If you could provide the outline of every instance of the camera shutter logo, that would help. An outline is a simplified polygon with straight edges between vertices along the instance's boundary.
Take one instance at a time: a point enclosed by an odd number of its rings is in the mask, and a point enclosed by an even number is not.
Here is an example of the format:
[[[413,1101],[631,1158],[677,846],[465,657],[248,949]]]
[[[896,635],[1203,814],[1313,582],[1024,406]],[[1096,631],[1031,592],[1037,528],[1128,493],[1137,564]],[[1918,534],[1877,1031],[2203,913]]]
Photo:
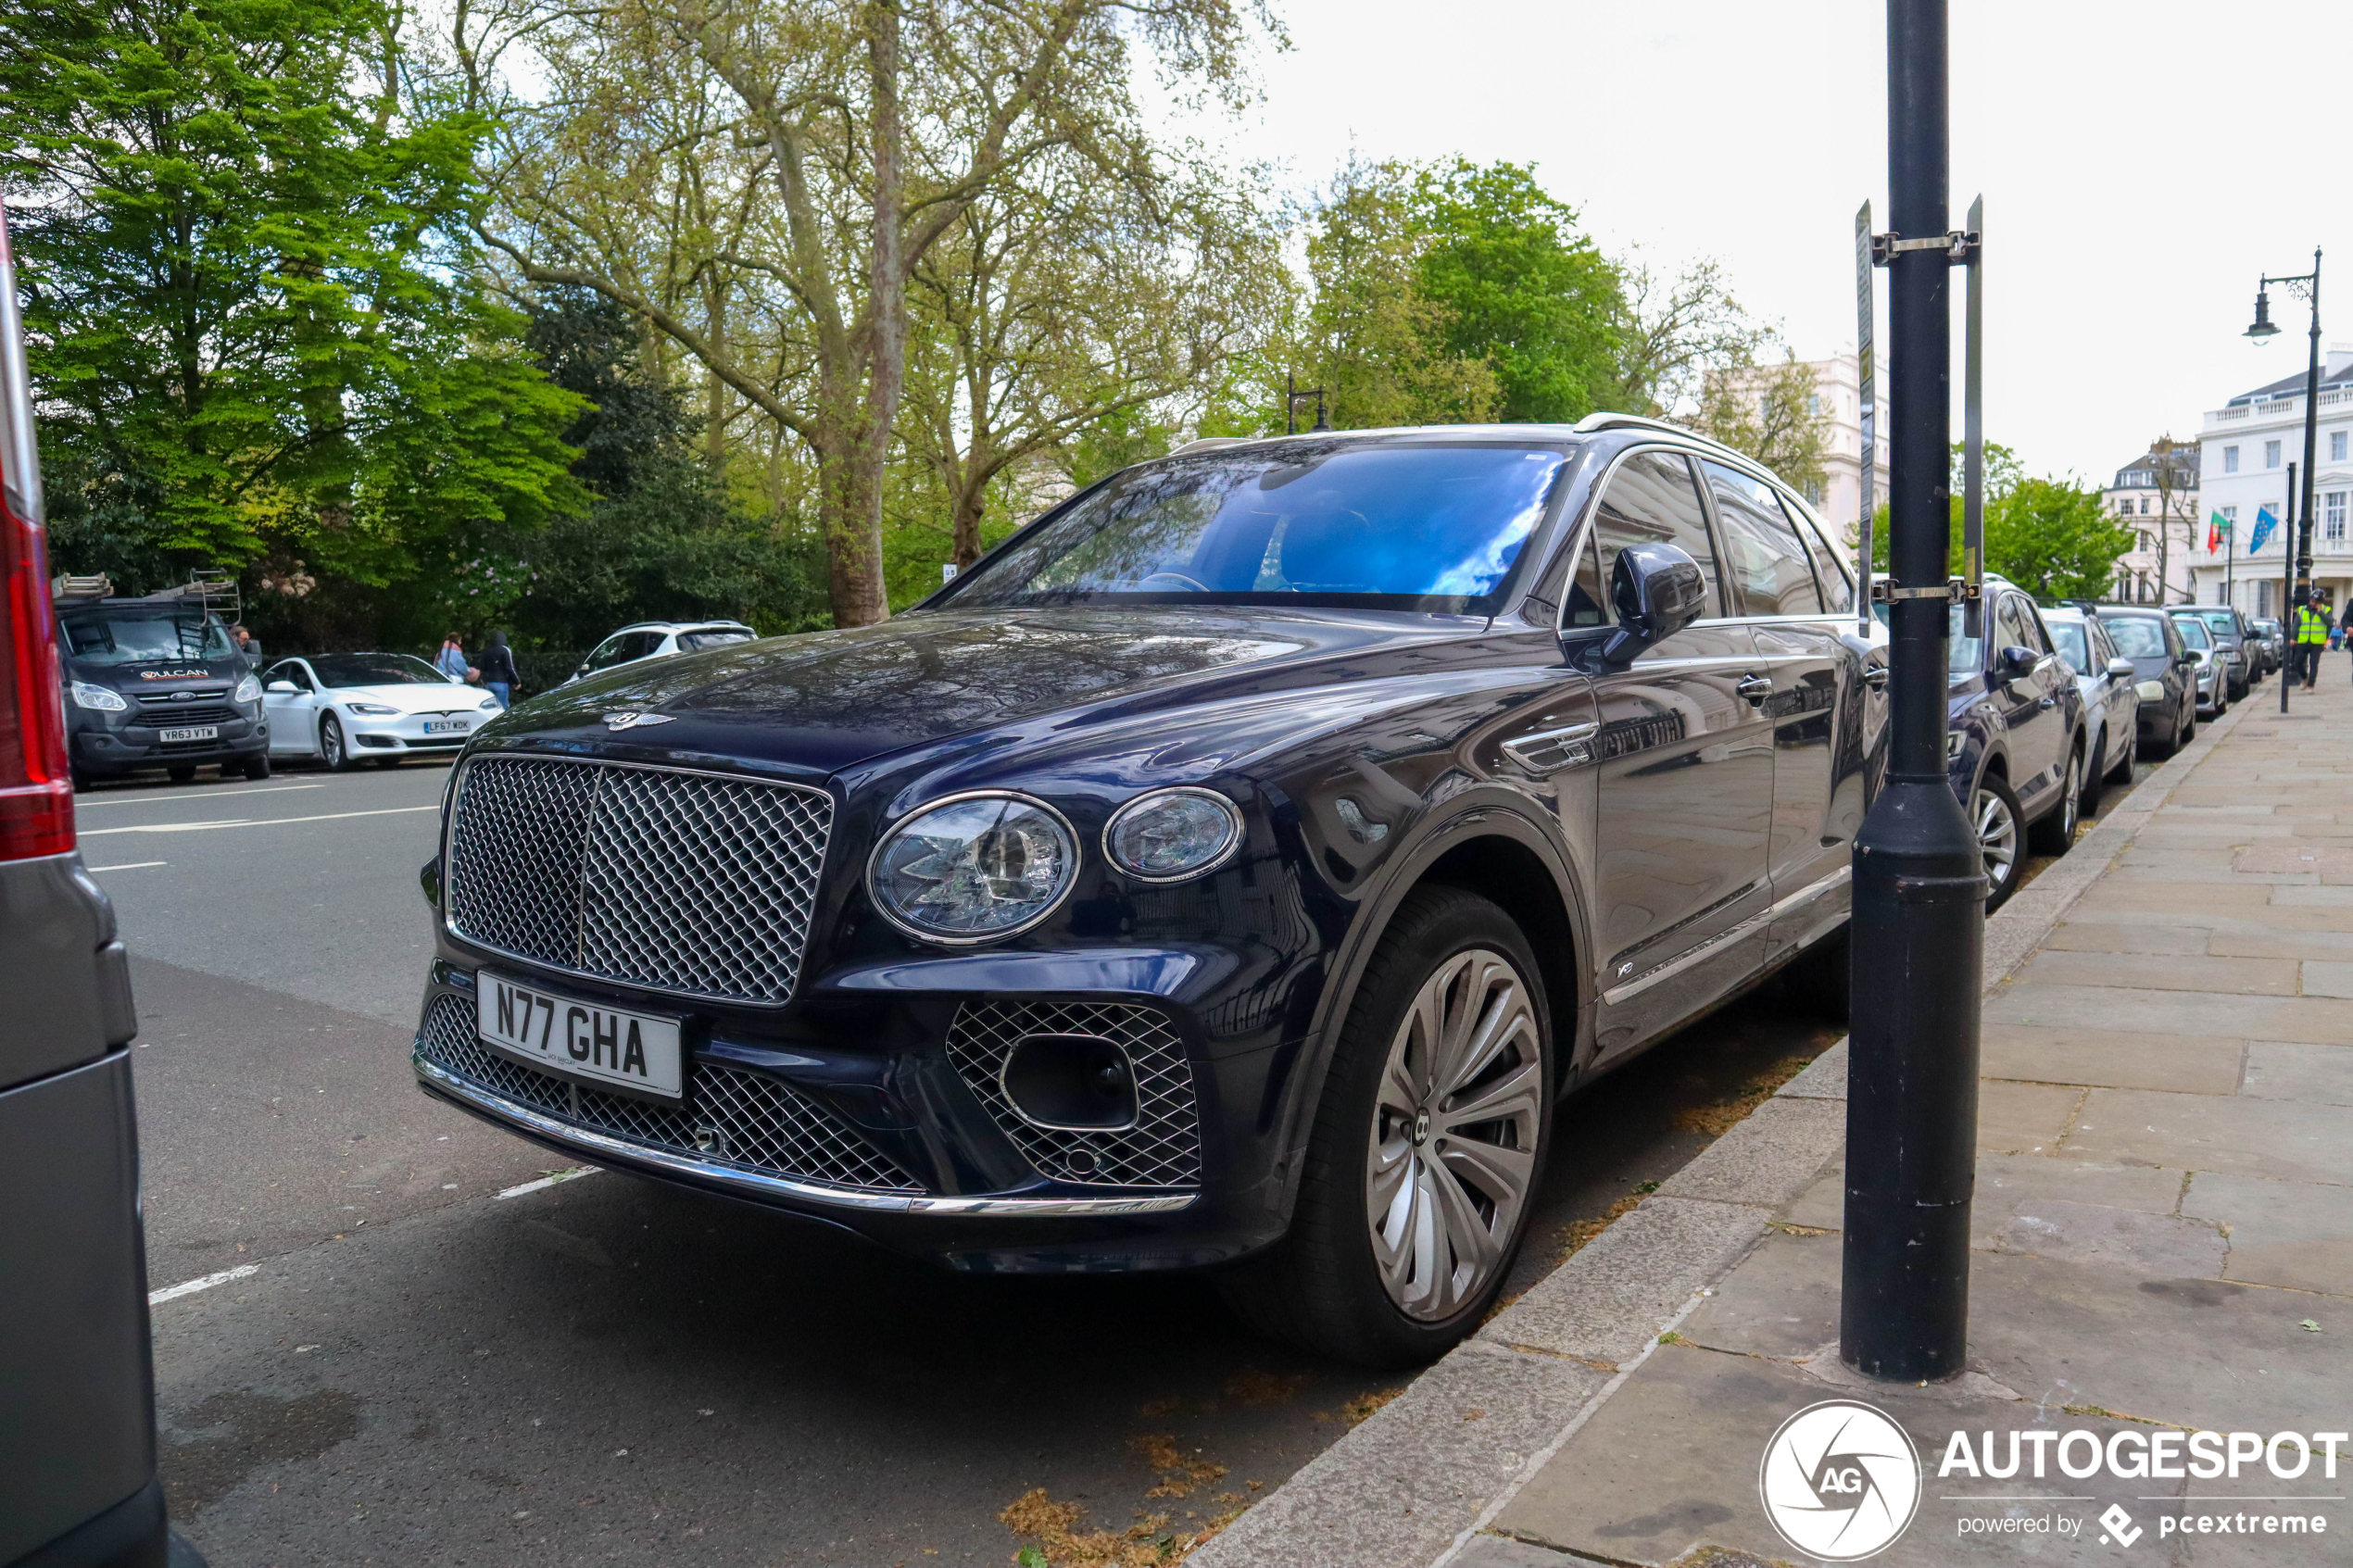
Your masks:
[[[1853,1562],[1876,1554],[1899,1537],[1913,1519],[1922,1493],[1921,1468],[1910,1438],[1894,1420],[1873,1407],[1849,1400],[1829,1400],[1807,1407],[1786,1420],[1767,1445],[1759,1474],[1759,1494],[1767,1514],[1781,1536],[1798,1551],[1828,1562]]]

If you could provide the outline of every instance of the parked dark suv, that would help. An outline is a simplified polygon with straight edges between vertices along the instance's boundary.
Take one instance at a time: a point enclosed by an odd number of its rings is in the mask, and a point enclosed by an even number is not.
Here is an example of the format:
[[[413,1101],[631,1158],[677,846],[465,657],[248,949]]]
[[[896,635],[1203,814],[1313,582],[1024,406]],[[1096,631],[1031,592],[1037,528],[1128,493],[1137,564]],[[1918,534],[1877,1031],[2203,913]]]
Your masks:
[[[0,1563],[20,1568],[163,1568],[169,1549],[163,1495],[157,1477],[129,1040],[136,1031],[126,963],[109,904],[78,858],[56,637],[45,576],[42,495],[13,268],[0,226]],[[202,1564],[183,1548],[174,1564]]]
[[[2140,745],[2145,753],[2159,758],[2171,756],[2195,735],[2199,702],[2197,666],[2171,614],[2158,608],[2127,604],[2100,605],[2097,611],[2120,656],[2133,662],[2140,702]]]
[[[2045,855],[2063,855],[2074,840],[2088,756],[2082,698],[2072,671],[2059,656],[2032,596],[2002,578],[1989,574],[1984,586],[1984,637],[1967,638],[1960,607],[1952,610],[1949,645],[1948,770],[1953,786],[1977,831],[1989,886],[1987,911],[1999,908],[2022,881],[2027,848]]]
[[[1850,848],[1880,768],[1884,647],[1856,635],[1848,574],[1810,509],[1766,470],[1671,425],[1599,416],[1575,427],[1453,427],[1206,444],[1121,471],[1055,508],[912,611],[882,625],[724,647],[590,676],[494,720],[461,757],[427,885],[441,913],[414,1064],[425,1089],[573,1157],[805,1212],[965,1271],[1025,1273],[1214,1267],[1254,1321],[1329,1353],[1383,1364],[1428,1359],[1479,1323],[1521,1238],[1560,1097],[1811,949],[1831,963],[1847,917]]]

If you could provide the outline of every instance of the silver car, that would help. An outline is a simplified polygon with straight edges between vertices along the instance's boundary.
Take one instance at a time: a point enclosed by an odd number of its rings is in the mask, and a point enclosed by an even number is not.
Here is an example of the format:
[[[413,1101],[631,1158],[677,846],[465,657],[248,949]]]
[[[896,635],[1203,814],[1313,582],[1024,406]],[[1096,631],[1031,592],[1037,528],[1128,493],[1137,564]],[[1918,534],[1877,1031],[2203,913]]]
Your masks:
[[[2121,656],[2097,615],[2073,607],[2043,609],[2042,617],[2060,654],[2074,673],[2084,707],[2085,731],[2092,746],[2082,795],[2082,811],[2094,812],[2107,783],[2130,784],[2137,754],[2139,696],[2133,661]]]

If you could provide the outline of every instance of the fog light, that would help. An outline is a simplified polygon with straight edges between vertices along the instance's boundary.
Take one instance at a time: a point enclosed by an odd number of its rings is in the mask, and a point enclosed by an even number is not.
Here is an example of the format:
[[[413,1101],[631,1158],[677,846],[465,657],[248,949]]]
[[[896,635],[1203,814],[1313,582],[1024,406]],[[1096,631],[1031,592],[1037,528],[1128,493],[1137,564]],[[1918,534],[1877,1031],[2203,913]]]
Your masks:
[[[1139,1117],[1134,1072],[1126,1053],[1113,1041],[1091,1035],[1040,1034],[1024,1037],[1007,1056],[1000,1079],[1000,1088],[1021,1115],[1035,1125],[1060,1130],[1116,1130],[1133,1126]]]

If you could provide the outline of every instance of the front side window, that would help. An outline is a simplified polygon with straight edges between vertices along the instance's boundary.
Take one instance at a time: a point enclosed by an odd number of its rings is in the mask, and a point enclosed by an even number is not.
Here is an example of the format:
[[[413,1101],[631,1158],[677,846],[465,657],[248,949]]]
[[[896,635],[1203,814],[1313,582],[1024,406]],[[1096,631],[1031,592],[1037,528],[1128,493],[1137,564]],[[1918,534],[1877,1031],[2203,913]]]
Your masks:
[[[635,633],[620,633],[609,638],[593,651],[585,662],[591,671],[609,668],[639,657],[639,636]]]
[[[314,689],[308,673],[300,663],[290,661],[279,665],[271,670],[266,677],[267,683],[288,682],[300,691],[308,692]]]
[[[1211,452],[1142,466],[1117,476],[954,581],[942,602],[960,608],[1083,603],[1291,604],[1491,614],[1524,546],[1542,521],[1568,457],[1563,447],[1490,442],[1378,445],[1337,439],[1315,444],[1290,442],[1277,450]]]
[[[1601,583],[1610,583],[1617,555],[1635,543],[1658,543],[1679,547],[1697,562],[1708,584],[1707,603],[1722,607],[1712,546],[1690,466],[1683,455],[1663,451],[1644,451],[1628,458],[1614,472],[1595,513]]]
[[[1726,579],[1737,591],[1743,614],[1755,616],[1818,615],[1823,609],[1805,550],[1770,485],[1721,464],[1704,459],[1700,466],[1716,502],[1726,557]]]
[[[75,661],[106,665],[210,660],[228,657],[232,650],[227,633],[217,619],[199,609],[137,604],[69,608],[58,616],[68,656]]]
[[[2085,628],[2080,624],[2065,621],[2055,621],[2050,626],[2050,633],[2062,659],[2079,674],[2091,671],[2091,652]]]
[[[2212,639],[2204,622],[2195,616],[2177,616],[2172,618],[2175,628],[2187,646],[2194,649],[2212,649]]]
[[[422,659],[401,654],[319,655],[309,661],[321,684],[330,688],[412,684],[452,684],[447,674]]]

